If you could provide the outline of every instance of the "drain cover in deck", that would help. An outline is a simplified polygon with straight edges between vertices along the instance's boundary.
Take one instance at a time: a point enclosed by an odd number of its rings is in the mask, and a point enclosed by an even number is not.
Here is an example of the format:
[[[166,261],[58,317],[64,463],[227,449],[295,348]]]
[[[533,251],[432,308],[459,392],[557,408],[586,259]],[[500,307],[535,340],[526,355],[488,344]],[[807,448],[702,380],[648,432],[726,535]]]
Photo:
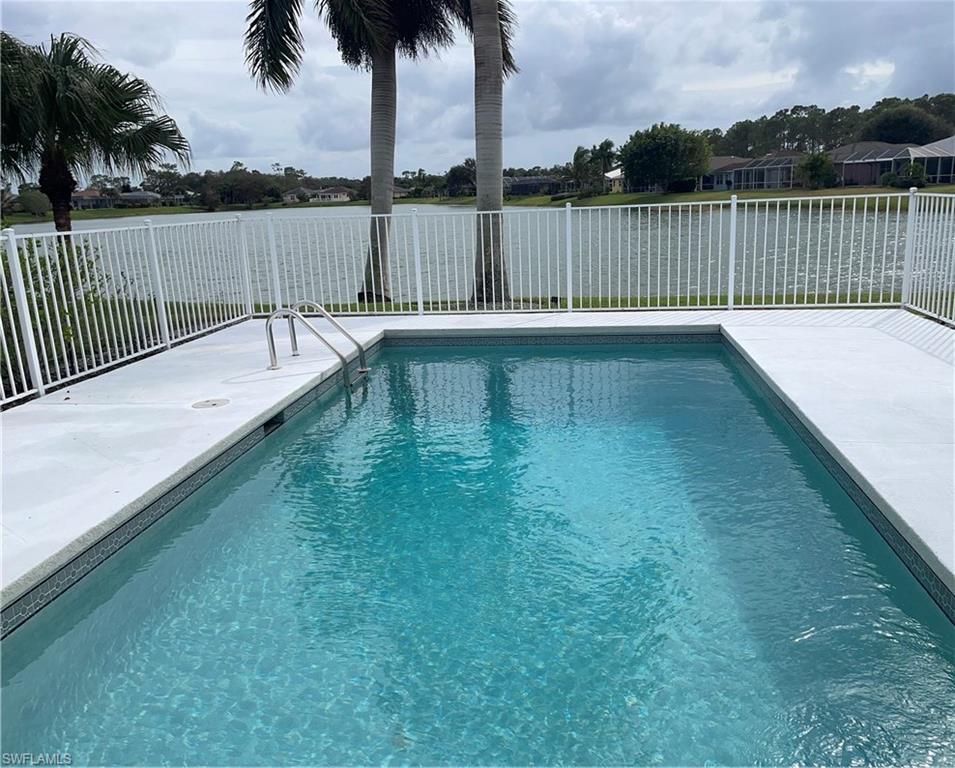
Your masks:
[[[192,404],[192,408],[199,409],[205,409],[221,407],[227,405],[230,401],[227,399],[218,398],[220,399],[207,399],[198,401]]]

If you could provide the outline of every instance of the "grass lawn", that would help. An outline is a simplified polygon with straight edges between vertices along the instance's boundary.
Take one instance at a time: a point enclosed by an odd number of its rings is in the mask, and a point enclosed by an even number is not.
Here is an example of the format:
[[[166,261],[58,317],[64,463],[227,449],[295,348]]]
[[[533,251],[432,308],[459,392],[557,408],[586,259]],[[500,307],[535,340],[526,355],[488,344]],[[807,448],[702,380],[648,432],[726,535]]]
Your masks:
[[[734,191],[712,191],[710,192],[668,193],[617,193],[601,195],[583,199],[571,198],[552,202],[549,195],[521,197],[508,199],[505,204],[509,206],[550,207],[562,207],[569,201],[575,207],[697,202],[728,201]],[[859,186],[817,190],[795,189],[787,190],[748,190],[736,192],[738,199],[771,199],[793,197],[850,196],[872,194],[892,194],[906,191],[901,189],[872,186]],[[926,187],[923,191],[937,193],[955,193],[955,184]]]

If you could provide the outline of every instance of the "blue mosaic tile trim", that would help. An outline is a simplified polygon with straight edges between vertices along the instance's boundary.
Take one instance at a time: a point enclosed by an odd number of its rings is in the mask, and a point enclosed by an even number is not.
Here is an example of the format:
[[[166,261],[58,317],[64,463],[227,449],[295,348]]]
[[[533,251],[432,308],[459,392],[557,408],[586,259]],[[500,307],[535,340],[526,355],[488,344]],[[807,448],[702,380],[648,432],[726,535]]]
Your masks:
[[[387,336],[384,341],[388,347],[431,346],[500,346],[523,345],[548,346],[557,345],[593,345],[640,344],[709,343],[722,343],[722,336],[718,333],[707,332],[691,333],[660,333],[648,332],[636,334],[596,334],[524,335],[512,336],[502,335],[446,336],[421,337],[417,336]]]
[[[848,473],[810,431],[764,379],[730,342],[724,340],[724,345],[744,377],[780,414],[844,490],[953,624],[955,624],[955,595]]]
[[[261,425],[180,483],[171,490],[94,543],[40,583],[15,600],[0,612],[0,637],[5,637],[85,576],[154,523],[171,511],[180,503],[236,459],[261,441],[267,434],[265,426]],[[296,400],[267,422],[282,425],[327,394],[340,392],[342,373],[338,371]],[[381,344],[377,343],[365,352],[369,360],[380,351]]]

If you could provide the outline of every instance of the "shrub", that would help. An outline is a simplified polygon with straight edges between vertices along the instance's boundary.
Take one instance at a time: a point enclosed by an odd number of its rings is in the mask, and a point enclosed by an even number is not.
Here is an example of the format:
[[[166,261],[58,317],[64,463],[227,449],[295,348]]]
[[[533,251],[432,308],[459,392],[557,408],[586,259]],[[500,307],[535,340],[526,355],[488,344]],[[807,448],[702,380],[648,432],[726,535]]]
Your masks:
[[[18,202],[24,211],[35,216],[40,216],[50,211],[51,205],[49,198],[43,193],[38,190],[33,189],[29,189],[21,192],[18,197]]]
[[[897,184],[898,185],[906,188],[911,187],[922,187],[926,185],[925,174],[925,169],[921,164],[915,163],[910,163],[899,170]]]
[[[925,176],[925,169],[921,164],[915,163],[911,163],[899,169],[898,173],[894,172],[886,172],[880,177],[880,181],[883,186],[888,186],[907,189],[913,187],[924,187],[926,183]]]
[[[571,199],[577,196],[576,193],[570,192],[564,192],[551,195],[550,200],[553,202],[563,201]]]
[[[680,179],[669,182],[666,187],[666,192],[677,193],[693,192],[696,187],[696,178],[687,178],[685,179]]]
[[[838,180],[838,175],[830,157],[826,154],[821,152],[808,155],[800,163],[796,170],[796,176],[807,189],[821,189],[835,186]]]
[[[657,184],[667,189],[673,183],[696,178],[706,173],[710,156],[710,150],[706,138],[700,132],[686,130],[677,125],[660,123],[644,131],[634,133],[619,152],[626,179],[630,185],[651,187]]]

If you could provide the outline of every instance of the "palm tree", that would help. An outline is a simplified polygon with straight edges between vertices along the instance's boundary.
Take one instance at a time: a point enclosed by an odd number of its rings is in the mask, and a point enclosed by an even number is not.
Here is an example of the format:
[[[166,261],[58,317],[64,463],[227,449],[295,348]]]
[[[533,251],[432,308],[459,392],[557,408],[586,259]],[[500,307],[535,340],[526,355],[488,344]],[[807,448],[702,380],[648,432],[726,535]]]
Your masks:
[[[592,151],[583,146],[578,146],[574,154],[571,165],[572,173],[578,191],[582,192],[589,187],[592,174],[592,164],[593,162]]]
[[[51,38],[49,48],[28,45],[4,32],[0,44],[0,73],[3,83],[0,111],[2,115],[2,172],[23,182],[38,172],[40,189],[50,200],[57,231],[67,231],[71,229],[70,201],[77,184],[75,174],[88,175],[98,170],[144,174],[171,153],[182,164],[188,163],[190,146],[171,117],[158,113],[159,99],[147,82],[96,61],[96,50],[84,39],[70,33]]]
[[[371,219],[369,233],[370,246],[359,301],[390,301],[388,258],[389,221],[386,215],[391,213],[393,204],[396,107],[397,102],[396,57],[398,53],[413,59],[450,45],[453,40],[451,22],[446,4],[440,0],[317,0],[316,6],[336,40],[342,59],[349,67],[371,69],[370,171]],[[247,64],[260,86],[286,92],[291,87],[300,66],[304,49],[300,26],[302,0],[251,0],[245,43]]]
[[[473,37],[475,71],[474,76],[477,214],[480,224],[475,261],[475,285],[473,299],[476,304],[503,303],[510,298],[502,244],[503,170],[502,134],[503,130],[503,83],[505,76],[517,70],[510,53],[510,38],[516,22],[507,0],[470,0],[468,9]]]
[[[594,145],[590,151],[592,160],[597,166],[598,171],[602,175],[612,170],[618,159],[618,153],[615,148],[614,142],[609,138],[604,140],[598,145]]]

